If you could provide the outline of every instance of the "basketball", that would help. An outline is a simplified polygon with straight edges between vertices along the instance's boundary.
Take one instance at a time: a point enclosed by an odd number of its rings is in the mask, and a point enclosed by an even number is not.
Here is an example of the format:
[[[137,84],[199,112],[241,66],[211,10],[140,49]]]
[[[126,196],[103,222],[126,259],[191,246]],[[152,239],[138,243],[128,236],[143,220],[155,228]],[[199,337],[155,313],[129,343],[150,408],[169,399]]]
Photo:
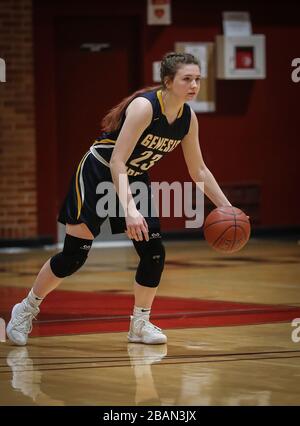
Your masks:
[[[233,253],[242,249],[248,241],[250,236],[250,223],[246,214],[241,210],[235,207],[229,206],[216,208],[210,212],[204,223],[204,236],[209,245],[216,251],[224,253]]]

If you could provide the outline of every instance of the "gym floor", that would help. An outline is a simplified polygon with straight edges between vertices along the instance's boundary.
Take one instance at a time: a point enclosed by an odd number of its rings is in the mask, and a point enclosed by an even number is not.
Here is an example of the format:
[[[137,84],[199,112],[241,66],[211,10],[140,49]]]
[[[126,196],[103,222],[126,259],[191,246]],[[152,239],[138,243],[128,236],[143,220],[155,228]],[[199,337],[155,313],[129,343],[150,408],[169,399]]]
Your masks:
[[[152,322],[163,328],[168,337],[168,345],[156,345],[128,344],[126,338],[133,299],[131,289],[138,256],[132,247],[93,248],[85,266],[73,276],[66,278],[59,288],[48,296],[41,306],[41,312],[35,323],[27,347],[15,347],[8,341],[0,343],[0,405],[111,405],[115,406],[128,405],[204,406],[225,405],[300,405],[300,349],[300,301],[299,278],[300,274],[299,245],[296,241],[265,240],[252,238],[244,249],[236,254],[222,255],[210,249],[204,241],[166,242],[167,259],[165,271],[152,311]],[[42,265],[55,251],[53,247],[48,249],[2,251],[0,259],[0,315],[7,323],[13,305],[26,295]]]

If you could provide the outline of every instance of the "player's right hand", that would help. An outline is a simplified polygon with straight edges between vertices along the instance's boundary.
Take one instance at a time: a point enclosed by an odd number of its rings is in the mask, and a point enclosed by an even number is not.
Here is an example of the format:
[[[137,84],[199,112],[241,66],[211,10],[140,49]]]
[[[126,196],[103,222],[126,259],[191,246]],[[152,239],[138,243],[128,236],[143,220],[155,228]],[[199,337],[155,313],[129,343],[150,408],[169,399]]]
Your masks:
[[[128,213],[125,220],[126,220],[126,224],[127,230],[125,231],[128,237],[129,238],[138,241],[143,241],[144,238],[147,241],[149,241],[148,225],[145,219],[138,211],[138,210],[133,211],[135,212]]]

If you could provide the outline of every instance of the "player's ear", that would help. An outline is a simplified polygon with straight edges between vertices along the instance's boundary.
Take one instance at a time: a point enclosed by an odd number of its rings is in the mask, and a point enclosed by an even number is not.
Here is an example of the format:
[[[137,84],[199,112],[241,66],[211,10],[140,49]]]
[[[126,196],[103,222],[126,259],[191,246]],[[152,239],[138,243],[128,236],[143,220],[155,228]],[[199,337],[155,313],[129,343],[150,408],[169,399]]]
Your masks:
[[[171,80],[170,77],[165,77],[164,82],[164,86],[168,89],[169,89],[171,84]]]

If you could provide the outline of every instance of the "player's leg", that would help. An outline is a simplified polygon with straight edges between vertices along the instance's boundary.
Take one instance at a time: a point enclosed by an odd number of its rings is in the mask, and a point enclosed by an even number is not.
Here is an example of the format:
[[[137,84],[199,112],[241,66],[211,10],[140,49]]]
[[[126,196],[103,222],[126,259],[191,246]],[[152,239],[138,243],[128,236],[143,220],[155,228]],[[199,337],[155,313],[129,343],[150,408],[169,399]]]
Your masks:
[[[134,290],[135,302],[129,330],[128,339],[131,342],[139,342],[149,344],[162,344],[167,342],[167,338],[163,333],[161,329],[151,324],[150,319],[151,308],[161,277],[164,268],[165,252],[161,239],[160,233],[153,233],[154,239],[149,232],[149,241],[133,241],[136,250],[140,258],[140,261],[137,270],[135,279]]]
[[[67,224],[66,229],[66,233],[63,250],[54,256],[45,263],[41,269],[27,297],[13,307],[12,312],[11,319],[7,326],[7,335],[12,342],[18,345],[26,345],[28,336],[32,329],[32,320],[39,314],[39,306],[45,297],[58,286],[64,277],[71,275],[77,271],[85,262],[92,244],[94,237],[85,224],[81,223],[82,224],[72,225]]]
[[[66,224],[66,234],[63,252],[59,253],[47,261],[41,269],[36,279],[32,288],[34,294],[41,299],[45,298],[50,292],[56,288],[65,276],[71,275],[72,268],[77,270],[77,266],[81,267],[85,261],[94,237],[85,224],[82,223],[75,225]],[[69,260],[70,265],[67,264]]]
[[[135,280],[134,282],[134,292],[135,306],[141,306],[145,308],[146,309],[151,309],[151,307],[157,291],[157,287],[152,288],[147,286],[138,284]]]

